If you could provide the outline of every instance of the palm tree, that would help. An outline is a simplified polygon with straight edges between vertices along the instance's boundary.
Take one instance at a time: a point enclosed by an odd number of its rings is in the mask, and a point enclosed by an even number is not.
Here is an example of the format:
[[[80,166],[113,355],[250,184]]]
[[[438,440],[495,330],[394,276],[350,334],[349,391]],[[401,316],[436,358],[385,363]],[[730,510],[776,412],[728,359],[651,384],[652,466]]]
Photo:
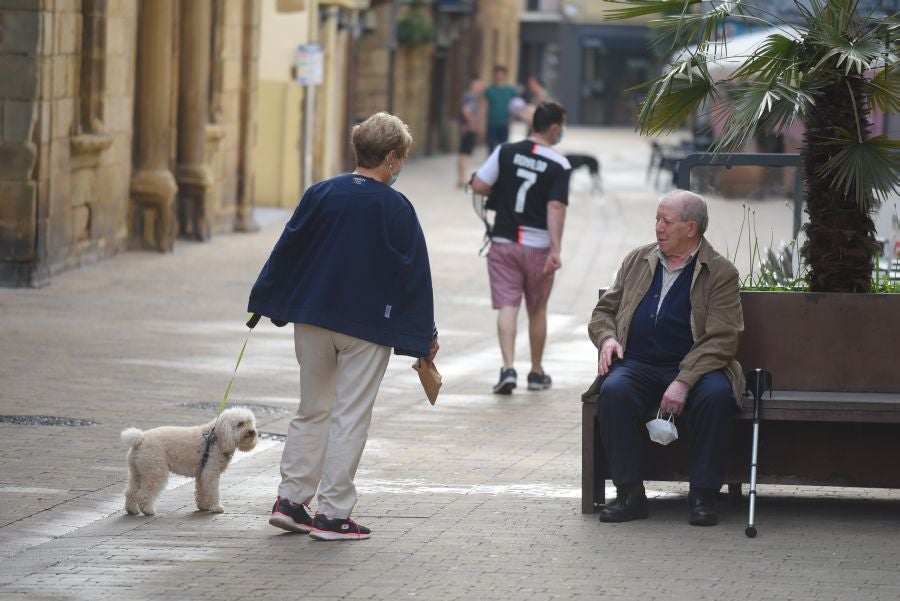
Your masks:
[[[711,119],[723,120],[723,130],[712,150],[739,150],[758,133],[783,131],[796,119],[806,126],[801,151],[806,209],[810,221],[804,226],[806,241],[801,249],[812,291],[865,292],[871,290],[871,273],[878,248],[871,213],[881,201],[900,189],[900,142],[871,134],[869,118],[874,106],[891,115],[900,112],[900,80],[896,65],[898,23],[894,13],[877,18],[860,14],[859,0],[793,0],[797,22],[788,23],[763,6],[738,0],[609,0],[622,6],[607,13],[614,20],[659,13],[659,39],[670,45],[669,52],[677,54],[660,77],[645,84],[649,89],[638,113],[638,127],[642,135],[676,131],[691,114],[713,105]],[[775,28],[759,45],[743,55],[729,55],[725,24],[736,20],[745,24]],[[718,80],[712,73],[725,62],[736,67]]]

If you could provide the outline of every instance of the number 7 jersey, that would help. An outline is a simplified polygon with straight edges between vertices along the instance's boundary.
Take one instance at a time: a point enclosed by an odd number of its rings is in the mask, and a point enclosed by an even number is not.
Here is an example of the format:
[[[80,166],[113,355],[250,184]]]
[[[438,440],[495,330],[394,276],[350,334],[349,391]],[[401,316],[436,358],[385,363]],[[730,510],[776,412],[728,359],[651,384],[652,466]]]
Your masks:
[[[527,139],[519,142],[502,144],[496,148],[476,174],[479,179],[492,186],[487,208],[497,211],[491,235],[494,242],[510,242],[537,247],[548,247],[550,243],[547,231],[547,205],[549,201],[557,201],[567,205],[571,166],[566,158],[551,148]]]

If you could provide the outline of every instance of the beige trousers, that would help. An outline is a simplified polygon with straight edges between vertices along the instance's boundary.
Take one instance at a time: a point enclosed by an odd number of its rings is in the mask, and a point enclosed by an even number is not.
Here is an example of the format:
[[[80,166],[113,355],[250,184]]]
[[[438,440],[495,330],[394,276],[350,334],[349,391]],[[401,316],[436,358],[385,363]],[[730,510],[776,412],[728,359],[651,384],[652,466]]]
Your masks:
[[[325,329],[303,324],[294,324],[295,354],[300,365],[301,380],[299,409],[289,426],[281,463],[282,480],[277,491],[280,497],[308,505],[318,492],[318,512],[333,518],[348,518],[358,499],[353,480],[367,439],[374,401],[391,355],[391,348]]]

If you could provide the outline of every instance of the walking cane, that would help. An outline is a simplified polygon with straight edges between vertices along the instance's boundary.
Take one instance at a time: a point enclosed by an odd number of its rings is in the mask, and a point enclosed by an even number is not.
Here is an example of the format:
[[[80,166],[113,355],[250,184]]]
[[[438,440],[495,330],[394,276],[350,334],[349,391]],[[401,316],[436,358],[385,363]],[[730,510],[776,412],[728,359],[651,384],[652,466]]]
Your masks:
[[[747,373],[747,390],[754,396],[754,402],[752,428],[752,448],[750,482],[748,524],[745,530],[745,535],[750,538],[757,536],[757,531],[754,525],[755,512],[757,465],[759,433],[759,414],[762,394],[772,390],[772,376],[770,372],[758,368],[753,371]]]

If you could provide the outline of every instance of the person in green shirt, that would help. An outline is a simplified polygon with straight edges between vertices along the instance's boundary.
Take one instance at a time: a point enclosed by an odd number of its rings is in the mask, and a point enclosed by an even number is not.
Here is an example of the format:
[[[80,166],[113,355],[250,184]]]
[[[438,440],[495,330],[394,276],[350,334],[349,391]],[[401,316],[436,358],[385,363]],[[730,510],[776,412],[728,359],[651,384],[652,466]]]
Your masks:
[[[502,65],[496,65],[493,71],[493,84],[485,89],[483,93],[487,108],[486,131],[486,142],[489,154],[497,145],[507,142],[509,135],[509,123],[510,119],[509,106],[512,99],[518,96],[518,89],[514,86],[507,84],[508,69]]]

